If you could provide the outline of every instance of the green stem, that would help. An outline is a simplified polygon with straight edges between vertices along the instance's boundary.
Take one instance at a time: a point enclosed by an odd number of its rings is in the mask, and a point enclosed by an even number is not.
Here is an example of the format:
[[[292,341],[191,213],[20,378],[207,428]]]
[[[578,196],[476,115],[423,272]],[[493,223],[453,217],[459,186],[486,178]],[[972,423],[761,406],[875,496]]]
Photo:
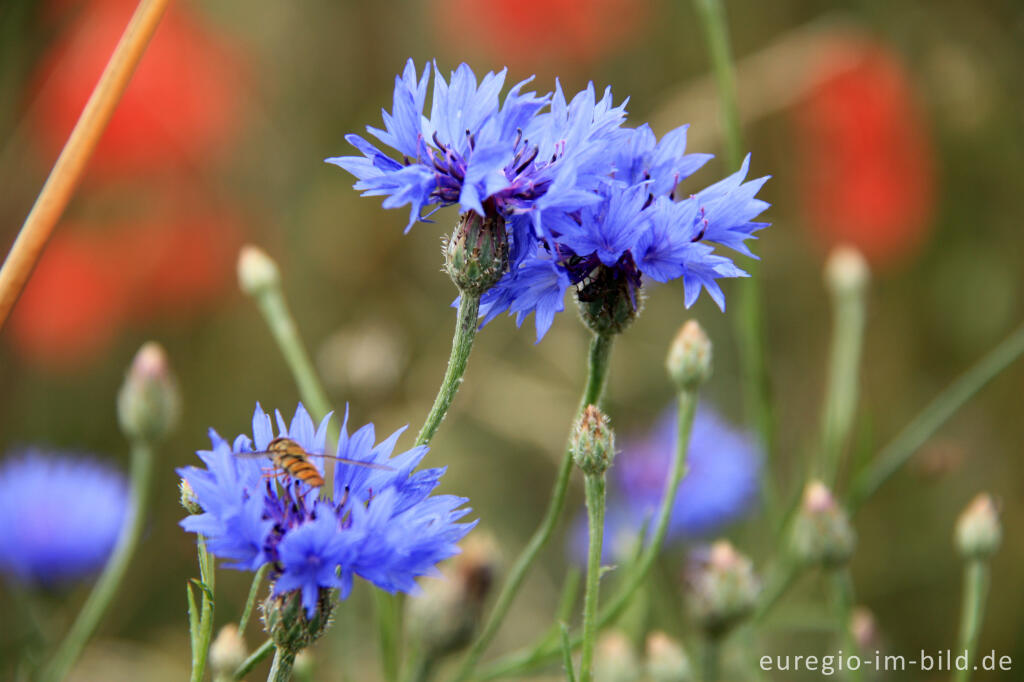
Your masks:
[[[860,654],[859,646],[854,637],[851,628],[851,620],[854,603],[854,587],[849,568],[843,568],[834,570],[831,575],[832,589],[835,600],[835,608],[838,631],[840,635],[843,650],[847,655],[859,658]],[[860,682],[863,678],[860,668],[848,668],[848,679],[852,682]]]
[[[769,380],[765,355],[764,326],[758,265],[755,260],[746,266],[751,276],[736,292],[738,314],[736,318],[739,348],[743,379],[744,401],[749,420],[757,430],[766,459],[770,456],[773,439],[773,421]],[[727,20],[722,2],[718,0],[695,0],[694,4],[705,35],[720,101],[720,111],[725,141],[725,157],[729,168],[738,169],[742,161],[743,142],[737,100],[736,82]],[[766,506],[773,507],[777,496],[772,482],[766,472],[763,482]],[[766,461],[762,468],[763,472],[771,470]]]
[[[576,682],[576,678],[573,665],[572,656],[572,649],[570,641],[568,626],[563,622],[559,624],[560,641],[563,660],[563,665],[565,672],[567,682]]]
[[[959,650],[967,653],[968,664],[965,669],[956,671],[953,682],[965,682],[969,681],[984,615],[989,583],[989,569],[985,560],[973,559],[967,563],[964,578],[964,587],[959,635],[958,639]]]
[[[464,681],[470,677],[480,657],[492,640],[503,621],[531,566],[550,538],[562,513],[573,464],[571,447],[567,446],[561,461],[552,493],[544,518],[511,569],[479,636],[472,645],[454,679],[458,682]],[[573,422],[574,425],[587,405],[600,403],[607,377],[613,337],[595,334],[590,345],[587,383]]]
[[[435,657],[426,656],[421,653],[415,656],[410,672],[407,678],[407,682],[427,682],[432,675],[436,661]]]
[[[398,615],[396,596],[375,588],[372,590],[374,598],[375,610],[378,621],[378,634],[379,650],[384,678],[387,682],[394,682],[398,679],[399,665]]]
[[[192,652],[192,666],[190,682],[202,682],[212,636],[214,615],[214,601],[211,597],[214,591],[215,575],[214,557],[207,551],[204,537],[200,535],[196,538],[200,570],[200,578],[205,588],[202,595],[201,612],[199,619],[199,631],[196,636],[196,645]]]
[[[288,652],[281,648],[277,648],[267,680],[269,682],[290,682],[292,675],[292,669],[294,665],[295,657],[294,653]]]
[[[446,372],[432,407],[416,439],[416,445],[429,444],[445,417],[462,382],[478,327],[478,320],[480,296],[462,293],[460,298],[455,332],[453,337],[451,352]]]
[[[638,562],[635,569],[625,580],[621,588],[599,612],[596,621],[596,630],[614,623],[630,604],[630,600],[645,580],[662,548],[667,532],[679,485],[686,471],[686,459],[697,402],[697,391],[682,391],[678,398],[679,419],[678,424],[679,431],[675,454],[658,513],[654,537]],[[481,678],[488,679],[523,673],[528,670],[556,659],[560,648],[556,645],[536,646],[508,654],[482,673]],[[581,645],[582,637],[576,634],[570,642],[573,647]]]
[[[851,487],[848,504],[851,511],[856,509],[876,492],[945,422],[977,392],[1024,353],[1024,324],[1013,332],[993,350],[958,378],[936,397],[891,441],[880,451],[872,464],[855,478]]]
[[[591,682],[593,675],[592,671],[594,647],[598,630],[596,620],[598,602],[604,527],[606,488],[605,473],[585,475],[585,494],[589,528],[589,543],[584,600],[583,617],[582,651],[580,667],[580,682]]]
[[[720,641],[716,638],[711,637],[706,639],[701,658],[702,677],[701,678],[702,682],[715,682],[719,679],[720,665]]]
[[[802,572],[801,564],[790,558],[786,557],[773,574],[773,578],[762,593],[758,604],[752,617],[752,622],[756,624],[761,622],[774,608],[794,584]]]
[[[39,677],[42,682],[59,682],[64,679],[98,625],[118,589],[122,584],[125,573],[138,542],[144,520],[149,494],[153,453],[151,444],[135,440],[131,445],[131,478],[132,488],[130,504],[114,550],[72,626],[54,654],[50,663]]]
[[[255,651],[237,668],[232,677],[235,682],[239,682],[261,662],[269,656],[271,652],[275,651],[275,646],[272,639],[268,639],[263,642],[259,648]]]
[[[244,608],[238,624],[238,630],[240,634],[244,636],[245,631],[254,607],[262,581],[270,565],[266,564],[259,568],[253,578]]]

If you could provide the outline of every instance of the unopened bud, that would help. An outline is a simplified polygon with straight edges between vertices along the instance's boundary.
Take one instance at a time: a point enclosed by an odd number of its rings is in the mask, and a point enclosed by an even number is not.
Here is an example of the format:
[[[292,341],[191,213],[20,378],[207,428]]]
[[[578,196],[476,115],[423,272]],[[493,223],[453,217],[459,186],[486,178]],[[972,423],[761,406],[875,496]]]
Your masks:
[[[692,667],[689,659],[680,645],[663,632],[655,631],[648,636],[646,645],[647,653],[646,669],[652,682],[690,682],[695,679]]]
[[[690,319],[682,326],[672,343],[666,361],[666,367],[670,377],[680,390],[693,391],[710,378],[712,371],[712,345],[706,334],[697,321]]]
[[[238,260],[237,269],[240,288],[247,294],[256,295],[272,287],[278,286],[280,282],[280,273],[277,265],[265,251],[253,245],[246,245],[241,248]]]
[[[294,655],[311,645],[326,631],[332,621],[333,610],[336,599],[331,590],[320,588],[316,608],[311,618],[303,605],[302,590],[295,590],[279,595],[273,595],[273,584],[271,584],[271,591],[269,596],[261,602],[262,619],[265,631],[269,634],[278,648]]]
[[[879,649],[882,644],[877,622],[872,612],[865,607],[856,607],[852,612],[849,625],[851,634],[860,651],[864,652]]]
[[[248,654],[244,640],[236,625],[228,624],[223,627],[214,640],[209,651],[210,664],[215,678],[222,677],[230,679],[234,672],[246,659]]]
[[[812,481],[806,488],[801,506],[794,522],[792,539],[794,556],[808,564],[819,564],[829,568],[836,568],[845,565],[853,554],[856,544],[856,535],[845,510],[837,503],[829,489],[821,481]]]
[[[183,478],[179,482],[180,502],[183,508],[191,514],[200,514],[204,511],[198,500],[194,490],[187,480]]]
[[[748,558],[738,553],[728,541],[720,540],[712,545],[705,559],[694,564],[688,573],[689,601],[692,614],[698,624],[708,636],[716,638],[722,636],[752,613],[761,587],[760,582],[754,572],[752,563]]]
[[[117,406],[119,422],[123,433],[131,439],[137,439],[152,443],[162,439],[176,426],[180,413],[180,397],[176,381],[170,370],[165,350],[156,342],[146,342],[135,356],[118,395]]]
[[[862,292],[869,280],[870,272],[867,262],[859,250],[851,246],[841,245],[833,249],[827,259],[824,272],[826,284],[833,293],[839,295]]]
[[[422,592],[406,601],[406,621],[410,639],[419,645],[425,657],[434,660],[462,649],[472,641],[480,626],[486,599],[493,585],[500,561],[499,551],[492,536],[478,531],[464,540],[461,553],[442,565],[442,578],[425,582]]]
[[[991,495],[984,492],[975,497],[959,516],[956,524],[955,535],[957,548],[965,559],[985,559],[992,555],[999,547],[1002,533],[995,502]]]
[[[629,327],[639,314],[643,304],[643,293],[639,283],[627,274],[600,264],[584,282],[578,285],[576,295],[578,307],[583,323],[594,333],[603,336],[619,334]]]
[[[634,682],[640,679],[642,671],[630,641],[622,632],[613,630],[600,635],[595,647],[593,670],[593,679],[597,682]]]
[[[461,292],[473,295],[480,295],[495,285],[509,268],[509,248],[504,218],[499,215],[483,217],[473,211],[466,211],[461,217],[445,247],[446,269],[453,281]]]
[[[603,475],[610,466],[615,453],[614,433],[610,426],[608,417],[595,405],[588,405],[574,427],[572,438],[572,453],[577,466],[587,475]]]

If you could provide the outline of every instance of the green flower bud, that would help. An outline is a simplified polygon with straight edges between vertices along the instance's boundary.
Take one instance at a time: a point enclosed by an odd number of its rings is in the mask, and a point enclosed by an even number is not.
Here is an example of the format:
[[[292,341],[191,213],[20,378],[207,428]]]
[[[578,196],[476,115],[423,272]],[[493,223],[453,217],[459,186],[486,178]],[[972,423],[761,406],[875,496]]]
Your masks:
[[[752,613],[762,585],[755,574],[750,560],[736,551],[728,541],[720,540],[712,545],[706,559],[693,565],[689,570],[687,578],[691,615],[709,637],[717,638],[725,634]]]
[[[850,632],[859,650],[863,652],[880,649],[882,645],[878,624],[872,612],[867,607],[859,606],[854,608],[850,618]]]
[[[712,371],[712,345],[706,334],[697,321],[690,319],[681,327],[670,347],[666,362],[666,369],[679,390],[691,391],[695,390],[710,378]]]
[[[646,646],[647,657],[646,666],[648,675],[652,682],[690,682],[695,679],[692,667],[689,659],[680,645],[663,632],[657,631],[648,635]]]
[[[595,646],[593,670],[593,678],[595,682],[635,682],[641,678],[642,671],[630,641],[623,632],[612,630],[600,635]]]
[[[247,294],[252,295],[258,294],[269,288],[279,286],[280,282],[280,273],[277,265],[265,251],[253,245],[244,245],[240,252],[237,266],[237,270],[240,288]]]
[[[220,631],[211,645],[209,652],[210,665],[215,678],[222,677],[229,680],[234,672],[246,659],[248,655],[244,639],[235,624],[227,624]]]
[[[179,481],[180,501],[183,508],[190,514],[200,514],[204,511],[197,498],[192,486],[183,478]]]
[[[578,285],[576,297],[582,321],[592,332],[604,336],[619,334],[629,327],[639,314],[643,304],[643,292],[639,287],[632,284],[628,278],[602,265],[597,268],[586,281]]]
[[[1001,542],[1002,532],[996,504],[992,496],[986,493],[981,493],[975,497],[959,516],[955,530],[956,545],[963,558],[970,560],[983,560],[991,556],[998,548]]]
[[[176,381],[170,371],[165,351],[160,345],[154,342],[147,342],[136,354],[118,395],[117,408],[121,430],[128,438],[143,440],[151,443],[162,439],[176,426],[180,413],[180,397]]]
[[[837,568],[846,565],[853,554],[856,546],[856,534],[850,523],[847,513],[835,500],[828,488],[821,481],[812,481],[806,488],[800,509],[794,521],[792,543],[794,556],[808,564],[819,564],[829,568]]]
[[[308,617],[302,603],[302,592],[298,590],[275,596],[271,584],[271,594],[261,603],[262,619],[265,631],[270,635],[277,647],[293,655],[308,647],[324,633],[331,623],[336,596],[332,590],[321,588],[319,592],[317,607],[312,618]]]
[[[603,475],[611,465],[615,452],[614,433],[610,426],[608,417],[595,405],[588,405],[574,427],[571,444],[573,457],[578,467],[587,475]]]
[[[500,216],[483,217],[473,211],[467,211],[461,217],[445,247],[446,268],[449,275],[460,291],[472,295],[480,295],[495,285],[509,268],[509,250],[504,218]]]

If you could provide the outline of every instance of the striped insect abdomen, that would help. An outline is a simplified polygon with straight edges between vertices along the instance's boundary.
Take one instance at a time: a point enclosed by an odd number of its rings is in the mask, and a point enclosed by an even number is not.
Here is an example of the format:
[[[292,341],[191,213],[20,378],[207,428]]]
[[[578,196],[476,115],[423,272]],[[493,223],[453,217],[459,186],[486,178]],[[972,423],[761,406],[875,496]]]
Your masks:
[[[324,480],[316,467],[306,457],[291,453],[282,453],[275,457],[275,466],[285,471],[289,476],[303,482],[312,487],[322,487],[324,484]]]

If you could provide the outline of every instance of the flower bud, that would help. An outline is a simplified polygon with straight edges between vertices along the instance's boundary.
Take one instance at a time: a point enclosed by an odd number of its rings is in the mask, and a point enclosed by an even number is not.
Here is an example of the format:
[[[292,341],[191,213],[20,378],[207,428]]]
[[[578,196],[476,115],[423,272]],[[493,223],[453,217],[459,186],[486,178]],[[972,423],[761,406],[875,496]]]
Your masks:
[[[265,251],[253,245],[244,245],[240,251],[237,267],[240,288],[247,294],[256,295],[272,287],[278,286],[280,282],[280,273],[277,265]]]
[[[595,647],[593,670],[593,678],[595,682],[634,682],[640,679],[642,670],[629,640],[621,631],[611,630],[600,635]]]
[[[578,467],[587,475],[603,475],[610,466],[614,455],[614,433],[610,426],[608,417],[595,405],[588,405],[574,427],[571,444],[574,459]]]
[[[833,249],[827,259],[824,270],[825,282],[829,289],[836,295],[855,294],[861,293],[868,283],[870,276],[869,266],[866,260],[859,250],[854,247],[846,245],[840,245]]]
[[[209,652],[210,664],[215,678],[222,677],[230,679],[236,669],[245,661],[248,654],[244,640],[236,625],[227,623],[220,631],[211,645]]]
[[[873,614],[868,608],[860,606],[853,609],[850,620],[850,632],[859,650],[863,652],[880,649],[882,643],[877,622]]]
[[[336,599],[331,590],[320,588],[318,597],[317,606],[312,618],[308,617],[302,602],[302,594],[300,589],[274,596],[272,583],[270,595],[261,603],[262,619],[265,631],[270,635],[277,647],[293,655],[308,647],[324,633],[331,623],[333,610]]]
[[[176,381],[169,368],[166,353],[160,345],[154,342],[147,342],[136,354],[118,395],[117,408],[121,430],[128,438],[154,442],[163,438],[176,426],[180,413],[180,397]]]
[[[495,285],[509,268],[509,248],[504,219],[499,215],[483,217],[473,211],[467,211],[461,217],[445,247],[446,268],[451,278],[461,292],[473,295],[480,295]]]
[[[487,596],[489,595],[501,559],[494,538],[486,533],[477,532],[469,537],[463,544],[461,553],[442,566],[442,579],[424,582],[422,593],[406,600],[406,621],[410,639],[418,643],[425,657],[435,660],[461,649],[470,643],[479,629]]]
[[[200,514],[204,511],[198,500],[193,488],[186,479],[182,478],[179,483],[180,498],[180,502],[183,508],[190,514]]]
[[[697,321],[690,319],[681,327],[670,347],[666,362],[666,368],[672,380],[680,391],[693,391],[710,378],[712,371],[712,345],[706,334]]]
[[[629,327],[639,314],[643,303],[642,293],[639,282],[634,280],[628,275],[606,267],[602,265],[597,268],[584,283],[578,285],[576,298],[582,321],[592,332],[604,336],[608,336],[620,333]]]
[[[709,637],[717,638],[723,635],[748,616],[753,611],[761,586],[750,560],[736,551],[728,541],[721,540],[714,543],[703,559],[694,563],[688,573],[689,603],[692,614],[697,623]]]
[[[956,545],[963,558],[970,560],[982,560],[992,555],[999,548],[1002,533],[996,505],[991,495],[984,492],[975,497],[959,516],[955,530]]]
[[[796,557],[807,564],[819,564],[829,568],[837,568],[845,565],[853,554],[856,544],[856,535],[849,521],[847,513],[835,500],[828,488],[821,481],[813,481],[806,486],[802,503],[794,522],[792,540],[793,552]]]
[[[690,661],[680,645],[663,632],[658,631],[650,634],[647,639],[647,657],[646,666],[648,675],[652,682],[690,682],[695,679]]]

